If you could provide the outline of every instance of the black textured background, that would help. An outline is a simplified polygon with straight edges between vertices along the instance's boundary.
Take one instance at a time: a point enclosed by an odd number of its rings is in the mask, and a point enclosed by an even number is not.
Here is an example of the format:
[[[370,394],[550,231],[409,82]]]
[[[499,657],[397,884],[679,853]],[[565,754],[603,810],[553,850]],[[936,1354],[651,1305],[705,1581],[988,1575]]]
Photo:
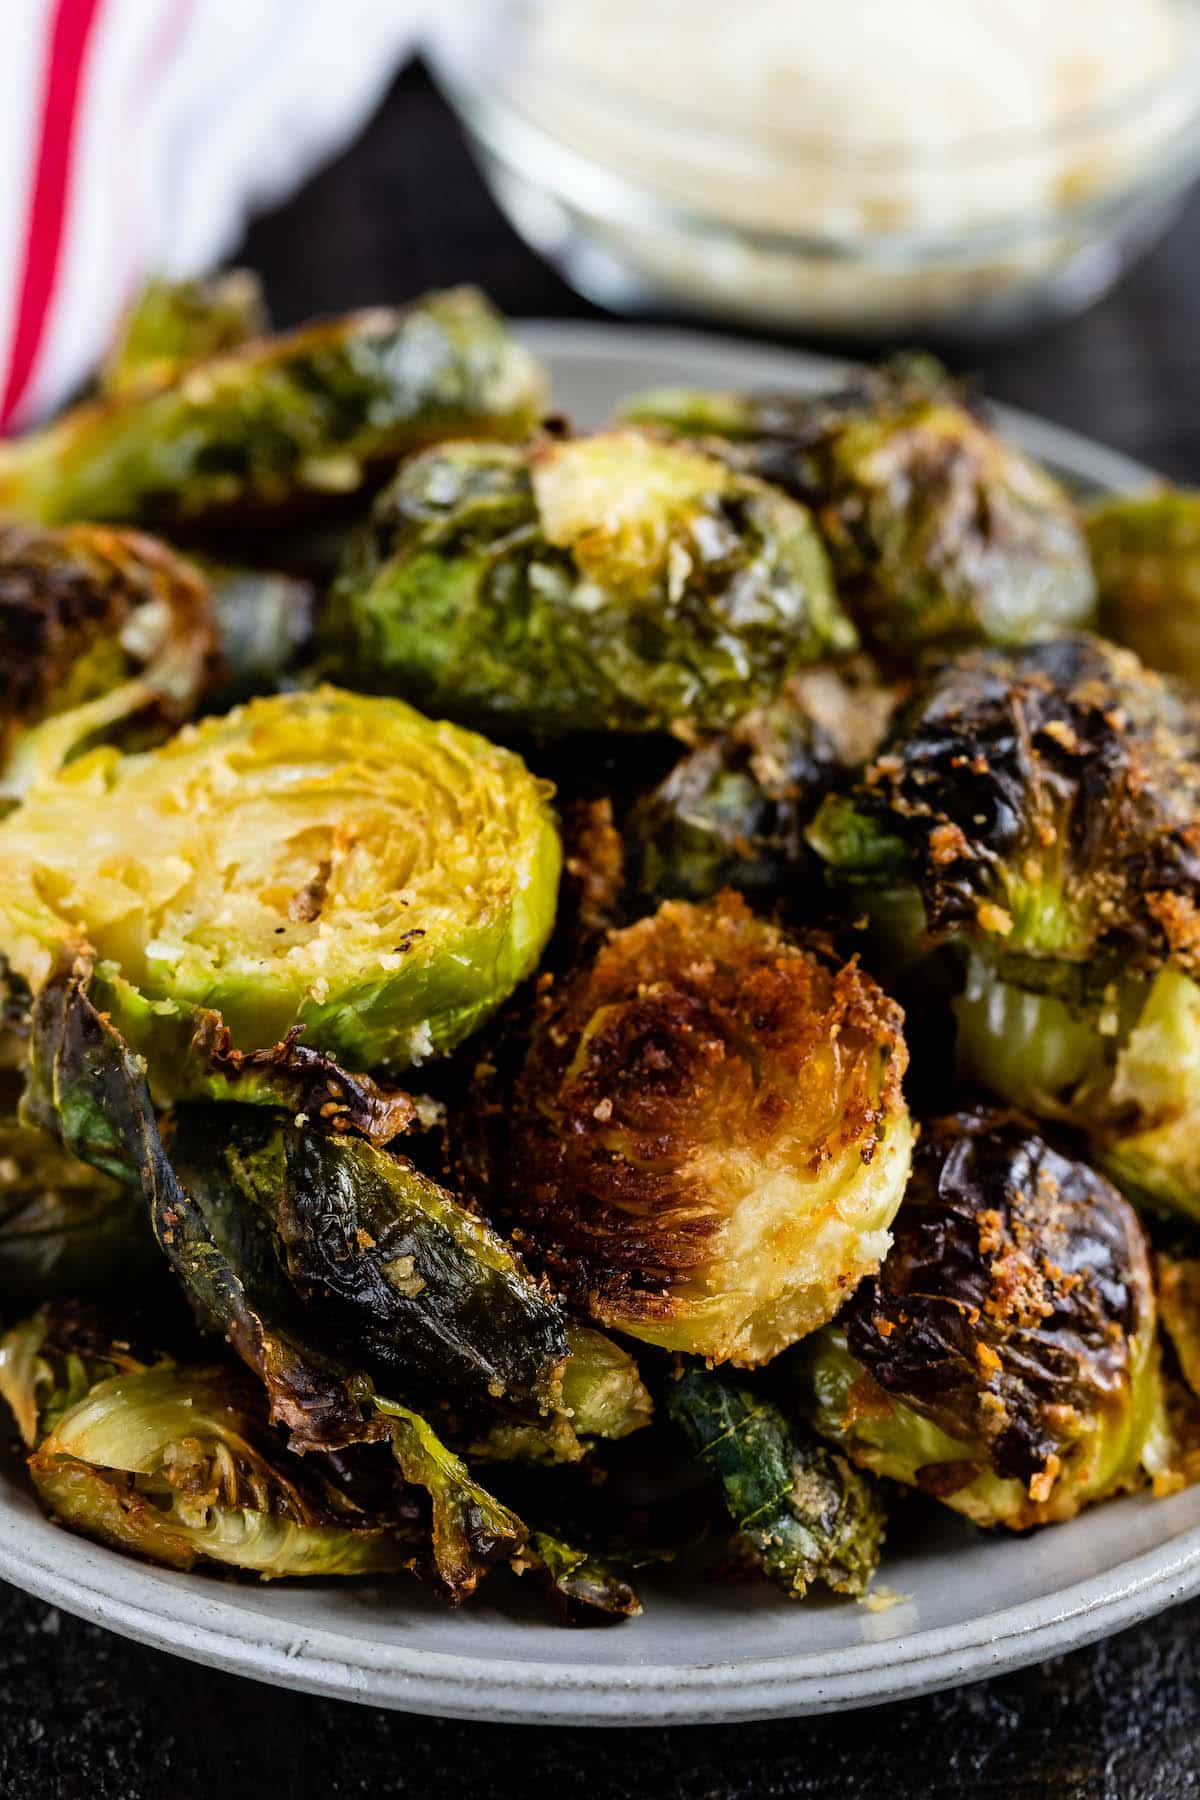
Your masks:
[[[885,1709],[824,1719],[745,1726],[605,1733],[478,1726],[422,1720],[291,1695],[190,1666],[79,1623],[0,1585],[0,1800],[158,1800],[378,1796],[490,1796],[586,1792],[589,1800],[941,1799],[1164,1800],[1200,1793],[1200,1603],[1183,1607],[1107,1643],[994,1682]],[[517,242],[484,192],[451,118],[419,71],[403,76],[359,143],[289,203],[253,226],[237,257],[261,269],[280,322],[461,280],[478,280],[512,314],[587,315],[591,310]],[[1200,201],[1150,260],[1090,316],[1024,343],[990,349],[970,359],[991,394],[1092,434],[1183,479],[1200,480]]]

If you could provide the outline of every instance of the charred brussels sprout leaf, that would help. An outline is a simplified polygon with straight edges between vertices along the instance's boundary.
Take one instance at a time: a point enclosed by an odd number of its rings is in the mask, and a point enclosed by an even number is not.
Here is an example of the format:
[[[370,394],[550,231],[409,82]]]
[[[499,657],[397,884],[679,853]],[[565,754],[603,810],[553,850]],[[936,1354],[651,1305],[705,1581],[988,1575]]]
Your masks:
[[[902,659],[931,647],[984,643],[1017,645],[1052,637],[1090,623],[1095,591],[1083,534],[1068,495],[1046,471],[994,433],[935,362],[923,357],[905,357],[855,376],[842,391],[821,394],[785,393],[742,394],[660,389],[627,403],[623,416],[713,443],[725,438],[733,463],[777,484],[812,508],[833,562],[839,592],[866,636]]]
[[[146,385],[160,386],[174,380],[188,364],[232,350],[266,333],[269,323],[259,278],[249,269],[234,269],[214,277],[174,282],[158,279],[148,282],[123,321],[119,337],[101,373],[101,389],[109,396]]]
[[[877,1569],[885,1526],[884,1506],[875,1486],[842,1456],[803,1432],[794,1430],[774,1404],[710,1372],[693,1369],[668,1386],[667,1409],[700,1459],[716,1476],[734,1524],[753,1547],[766,1573],[787,1593],[800,1599],[819,1580],[837,1592],[861,1596]]]
[[[0,511],[47,524],[86,519],[177,525],[232,519],[261,519],[359,489],[377,465],[439,438],[472,433],[522,437],[534,424],[543,402],[543,376],[480,294],[461,289],[431,296],[404,309],[376,309],[314,324],[185,366],[69,412],[49,426],[3,447],[0,457]]]
[[[688,752],[657,787],[637,802],[626,824],[625,836],[632,888],[640,896],[653,901],[669,898],[703,900],[730,886],[752,897],[778,897],[812,873],[813,859],[803,834],[825,791],[832,785],[839,767],[833,744],[797,696],[785,693],[766,707],[748,715],[723,735]]]
[[[964,654],[934,671],[899,716],[889,739],[853,794],[826,800],[809,836],[856,905],[863,904],[894,955],[909,959],[930,943],[949,946],[960,969],[959,1050],[966,1072],[1011,1102],[1087,1130],[1095,1153],[1126,1184],[1164,1205],[1200,1209],[1200,993],[1195,980],[1200,964],[1200,713],[1195,704],[1125,652],[1096,640],[1071,640],[1018,652]]]
[[[15,969],[37,986],[60,951],[86,944],[98,959],[96,996],[136,1052],[146,1055],[159,1099],[175,1098],[202,1072],[186,1047],[211,1008],[218,1010],[239,1050],[265,1049],[301,1024],[308,1042],[354,1068],[401,1068],[452,1047],[480,1024],[535,965],[553,921],[560,851],[544,784],[534,780],[518,758],[457,727],[429,721],[402,703],[326,689],[268,698],[186,730],[158,750],[132,756],[97,750],[47,782],[0,829],[0,855],[21,871],[0,902],[0,939]]]
[[[211,679],[218,632],[211,595],[193,568],[155,540],[138,533],[85,524],[51,531],[5,522],[0,529],[0,793],[15,798],[40,774],[51,773],[88,743],[122,732],[128,737],[163,735],[195,711]]]
[[[69,1155],[45,1132],[0,1120],[0,1296],[7,1302],[76,1296],[85,1297],[132,1295],[159,1264],[140,1198],[122,1185]]]
[[[541,1576],[559,1600],[567,1623],[591,1622],[597,1614],[615,1619],[641,1616],[642,1606],[636,1592],[618,1571],[609,1565],[603,1555],[571,1544],[547,1532],[533,1532],[515,1565],[519,1573],[531,1571]]]
[[[654,916],[612,936],[595,957],[547,994],[506,1120],[508,1200],[543,1257],[598,1321],[652,1343],[747,1365],[759,1364],[833,1315],[859,1280],[879,1264],[907,1174],[912,1131],[899,1087],[907,1060],[898,1010],[855,965],[840,966],[752,916],[738,896],[727,893],[706,907],[667,901]]]
[[[774,691],[789,670],[854,646],[856,637],[837,604],[823,551],[804,507],[699,452],[628,432],[534,446],[531,452],[487,444],[449,444],[410,460],[376,503],[370,533],[339,579],[324,624],[330,668],[365,686],[392,688],[433,709],[494,727],[552,735],[593,730],[646,730],[685,722],[716,730]]]
[[[474,1481],[464,1463],[443,1444],[422,1417],[393,1402],[377,1396],[374,1405],[390,1428],[393,1453],[406,1481],[427,1490],[432,1508],[432,1548],[436,1572],[451,1598],[458,1600],[473,1592],[486,1568],[497,1561],[508,1561],[520,1551],[527,1533],[519,1518]]]
[[[1107,636],[1135,651],[1145,663],[1200,688],[1200,494],[1173,491],[1099,501],[1089,510],[1085,524],[1099,591],[1099,627]]]
[[[536,1415],[556,1400],[567,1346],[559,1307],[525,1272],[503,1240],[407,1161],[352,1137],[328,1137],[279,1115],[196,1106],[179,1109],[170,1140],[172,1162],[185,1187],[234,1213],[258,1212],[273,1234],[288,1281],[313,1320],[385,1391],[463,1392]]]
[[[979,1524],[1020,1528],[1073,1516],[1084,1505],[1137,1482],[1146,1449],[1160,1422],[1161,1391],[1156,1350],[1154,1294],[1146,1246],[1136,1215],[1108,1181],[1085,1164],[1060,1154],[1018,1116],[980,1110],[940,1120],[922,1130],[892,1249],[877,1276],[863,1284],[840,1317],[799,1351],[814,1424],[862,1466],[917,1486]]]

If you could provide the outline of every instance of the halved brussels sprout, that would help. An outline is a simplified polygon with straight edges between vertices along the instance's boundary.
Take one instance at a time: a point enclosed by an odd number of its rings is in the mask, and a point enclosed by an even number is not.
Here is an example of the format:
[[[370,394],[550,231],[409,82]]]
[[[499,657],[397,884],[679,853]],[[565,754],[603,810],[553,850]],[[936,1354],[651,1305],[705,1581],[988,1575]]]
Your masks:
[[[397,690],[422,705],[498,729],[549,734],[667,728],[681,721],[716,730],[774,691],[789,670],[854,646],[856,637],[837,604],[823,550],[805,508],[698,452],[631,431],[566,441],[545,441],[526,451],[496,444],[452,443],[411,459],[376,503],[370,531],[337,582],[323,624],[329,668],[360,686]]]
[[[0,898],[0,943],[17,971],[38,986],[61,954],[86,945],[98,958],[96,995],[136,1052],[146,1055],[159,1099],[175,1098],[203,1074],[185,1052],[205,1008],[218,1010],[238,1048],[262,1049],[303,1025],[307,1040],[355,1068],[402,1068],[454,1046],[486,1018],[536,963],[553,923],[560,851],[545,788],[516,757],[457,727],[428,720],[402,703],[323,689],[268,698],[183,731],[159,750],[126,757],[105,749],[76,760],[0,827],[0,853],[14,873]]]
[[[211,277],[173,282],[157,278],[147,283],[122,321],[120,332],[100,375],[101,390],[109,396],[147,385],[158,386],[174,380],[188,364],[233,350],[267,332],[269,323],[260,279],[250,269],[238,268]]]
[[[947,661],[920,687],[853,794],[827,799],[808,835],[854,903],[865,907],[894,962],[913,961],[928,945],[950,945],[961,968],[957,1015],[959,1056],[967,1073],[1012,1103],[1085,1129],[1097,1155],[1120,1181],[1168,1205],[1200,1210],[1200,1154],[1193,1149],[1200,1117],[1200,731],[1200,708],[1124,651],[1097,640],[1067,640],[1014,654],[974,653]]]
[[[1147,665],[1200,687],[1200,493],[1173,491],[1111,498],[1095,502],[1086,515],[1086,530],[1099,592],[1099,627],[1107,636],[1135,651]]]
[[[786,691],[765,707],[747,715],[723,735],[687,752],[664,779],[634,805],[624,831],[631,886],[637,896],[655,902],[669,897],[703,901],[728,885],[752,897],[781,897],[813,873],[813,859],[803,832],[840,769],[833,743],[797,696]]]
[[[836,1592],[861,1596],[878,1567],[886,1520],[879,1490],[841,1455],[790,1425],[775,1404],[710,1372],[692,1368],[667,1386],[667,1409],[702,1462],[717,1476],[731,1517],[768,1574],[790,1597],[801,1598],[819,1580]]]
[[[173,1568],[190,1569],[200,1560],[230,1566],[268,1578],[376,1573],[411,1568],[420,1549],[420,1537],[374,1526],[310,1465],[290,1456],[263,1416],[261,1398],[247,1376],[227,1367],[183,1368],[163,1359],[148,1367],[123,1343],[106,1345],[97,1330],[71,1315],[42,1312],[0,1341],[0,1384],[31,1450],[27,1467],[46,1512],[76,1531]]]
[[[1138,1482],[1160,1427],[1162,1395],[1156,1346],[1154,1291],[1146,1245],[1137,1217],[1111,1184],[1087,1165],[1055,1150],[1020,1116],[978,1109],[923,1126],[891,1250],[877,1276],[863,1283],[840,1317],[798,1351],[804,1392],[815,1426],[863,1467],[918,1487],[978,1524],[1018,1528],[1071,1517],[1085,1505]]]
[[[50,525],[85,518],[176,525],[227,519],[257,519],[359,490],[376,466],[438,438],[466,434],[523,437],[535,423],[545,399],[542,373],[478,291],[464,288],[430,296],[402,309],[379,308],[316,323],[194,363],[73,410],[42,429],[0,447],[0,511]]]
[[[622,417],[700,439],[713,448],[724,438],[734,464],[777,484],[811,507],[830,553],[840,594],[865,635],[896,656],[906,657],[929,647],[982,643],[1017,645],[1058,635],[1090,623],[1095,597],[1086,544],[1072,502],[1050,474],[994,432],[932,358],[907,356],[872,370],[857,371],[840,392],[743,394],[664,389],[637,396],[623,406]]]
[[[740,897],[728,892],[704,907],[667,901],[654,916],[611,936],[592,960],[547,993],[511,1105],[498,1103],[507,1161],[507,1201],[542,1256],[597,1320],[651,1343],[745,1365],[762,1363],[833,1315],[860,1279],[876,1268],[890,1241],[888,1229],[907,1177],[912,1133],[900,1086],[907,1059],[899,1010],[853,963],[843,966],[753,917]]]
[[[17,798],[39,774],[51,773],[89,741],[123,727],[127,735],[139,728],[161,736],[194,712],[211,679],[218,646],[213,598],[193,567],[157,541],[138,533],[85,524],[52,531],[4,522],[0,532],[0,795]]]

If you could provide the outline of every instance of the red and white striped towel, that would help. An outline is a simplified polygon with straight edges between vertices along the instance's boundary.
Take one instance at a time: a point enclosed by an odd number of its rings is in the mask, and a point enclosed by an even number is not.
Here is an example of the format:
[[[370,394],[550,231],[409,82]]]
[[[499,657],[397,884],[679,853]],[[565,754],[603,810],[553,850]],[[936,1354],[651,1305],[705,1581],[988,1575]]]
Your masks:
[[[374,106],[413,39],[417,0],[0,0],[0,430],[12,430],[49,412],[89,374],[109,343],[117,317],[148,272],[184,277],[210,268],[235,245],[248,210],[273,202],[352,136]]]

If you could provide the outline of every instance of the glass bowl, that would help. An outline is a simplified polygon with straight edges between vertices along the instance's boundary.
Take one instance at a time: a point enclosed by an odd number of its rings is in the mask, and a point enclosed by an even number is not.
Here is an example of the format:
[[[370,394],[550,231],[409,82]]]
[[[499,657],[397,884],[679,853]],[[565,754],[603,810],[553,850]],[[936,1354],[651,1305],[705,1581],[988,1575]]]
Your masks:
[[[563,55],[561,25],[572,0],[447,0],[431,46],[435,72],[461,117],[496,199],[520,233],[586,296],[617,311],[663,307],[787,330],[860,338],[916,331],[978,334],[1022,328],[1089,304],[1169,226],[1200,168],[1200,0],[1174,0],[1178,39],[1162,72],[1040,131],[1004,130],[950,144],[833,146],[771,123],[749,131],[714,104],[665,105],[659,98],[662,44],[626,41],[601,69]]]

